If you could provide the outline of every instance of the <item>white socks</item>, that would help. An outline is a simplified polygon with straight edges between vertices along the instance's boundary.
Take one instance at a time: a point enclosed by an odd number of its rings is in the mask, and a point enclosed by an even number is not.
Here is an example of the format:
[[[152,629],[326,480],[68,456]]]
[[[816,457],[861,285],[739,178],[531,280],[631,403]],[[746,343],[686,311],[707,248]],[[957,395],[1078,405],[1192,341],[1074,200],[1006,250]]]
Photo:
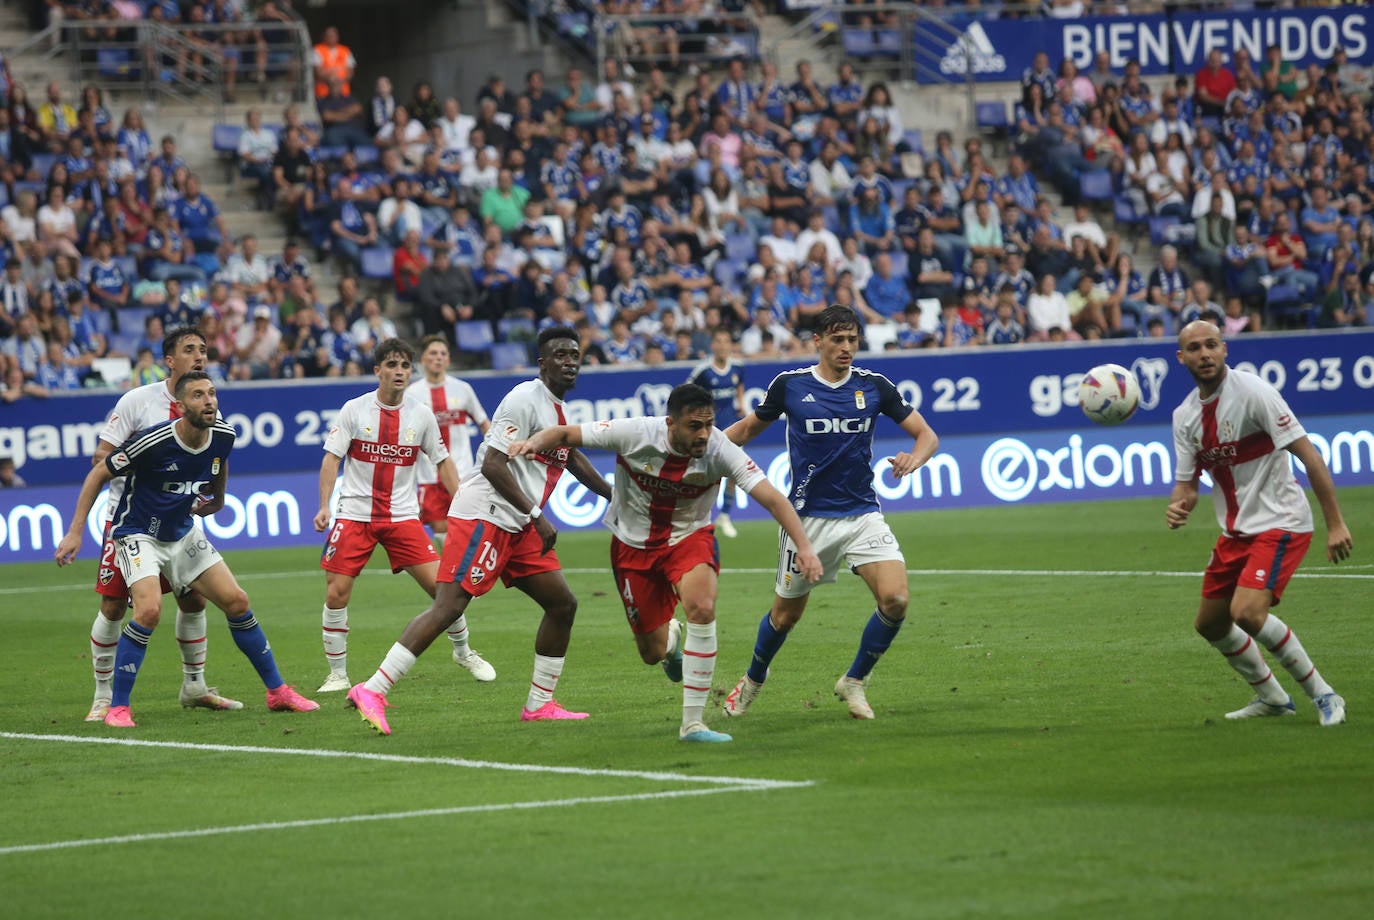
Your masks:
[[[688,622],[686,626],[686,636],[683,648],[684,658],[683,689],[683,726],[703,720],[704,708],[711,690],[717,651],[716,623],[698,624]]]
[[[1296,635],[1282,620],[1271,613],[1256,637],[1294,678],[1310,698],[1333,692],[1331,688],[1319,674]]]
[[[460,615],[457,619],[446,631],[455,651],[461,655],[465,655],[469,652],[468,639],[468,630],[465,615]]]
[[[552,657],[536,654],[530,688],[524,709],[533,712],[552,700],[565,661],[565,657]]]
[[[206,615],[204,610],[192,612],[177,609],[175,633],[180,648],[185,682],[189,684],[203,684],[207,637]]]
[[[1227,636],[1211,643],[1221,652],[1233,669],[1243,677],[1254,689],[1259,698],[1267,702],[1279,705],[1288,702],[1288,695],[1281,687],[1262,657],[1256,642],[1238,626],[1233,623]]]
[[[122,621],[112,621],[98,612],[93,623],[90,638],[90,649],[95,685],[95,697],[109,699],[112,694],[112,682],[116,649],[122,629]]]
[[[335,673],[346,673],[347,640],[348,632],[348,608],[332,609],[326,605],[322,612],[322,631],[324,652],[331,671]]]
[[[366,689],[384,695],[406,674],[416,661],[416,656],[398,642],[393,645],[375,674],[365,683]]]

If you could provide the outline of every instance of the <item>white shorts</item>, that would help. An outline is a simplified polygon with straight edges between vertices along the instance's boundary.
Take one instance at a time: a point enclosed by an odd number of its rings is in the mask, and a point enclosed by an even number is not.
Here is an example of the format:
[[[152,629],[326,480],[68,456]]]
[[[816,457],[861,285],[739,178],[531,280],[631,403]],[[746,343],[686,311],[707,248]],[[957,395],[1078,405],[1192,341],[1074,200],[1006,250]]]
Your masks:
[[[905,562],[896,539],[882,514],[876,511],[853,517],[837,518],[801,517],[803,527],[824,569],[824,573],[818,584],[835,583],[842,561],[850,570],[872,562],[889,561]],[[786,598],[802,597],[814,587],[802,577],[796,561],[796,546],[783,530],[780,534],[780,547],[775,589],[778,596]]]
[[[180,597],[188,591],[192,582],[212,566],[221,561],[220,555],[199,527],[193,527],[182,539],[172,542],[160,541],[143,534],[115,538],[116,552],[115,562],[130,589],[138,580],[163,575],[171,586],[174,595]]]

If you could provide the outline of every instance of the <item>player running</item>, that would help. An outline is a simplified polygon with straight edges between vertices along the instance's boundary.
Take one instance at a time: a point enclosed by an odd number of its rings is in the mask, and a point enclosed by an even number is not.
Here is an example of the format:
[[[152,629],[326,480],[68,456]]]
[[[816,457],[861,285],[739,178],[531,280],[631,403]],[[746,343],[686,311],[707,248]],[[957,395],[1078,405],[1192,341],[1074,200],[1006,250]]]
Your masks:
[[[85,519],[102,487],[117,476],[128,480],[114,513],[110,535],[116,546],[115,562],[129,587],[134,610],[119,639],[115,656],[111,706],[102,721],[115,728],[135,728],[130,707],[130,695],[161,611],[161,576],[179,592],[193,588],[225,612],[234,641],[258,672],[267,690],[266,703],[270,710],[304,712],[318,709],[318,704],[302,697],[281,679],[269,644],[251,609],[248,597],[193,519],[192,508],[208,493],[222,500],[227,476],[227,460],[235,439],[235,428],[218,419],[215,386],[206,373],[194,371],[181,375],[175,391],[180,417],[138,432],[86,475],[68,531],[54,552],[58,566],[71,564],[80,548]]]
[[[1198,478],[1202,469],[1211,474],[1215,512],[1222,531],[1205,572],[1195,628],[1256,691],[1251,703],[1225,715],[1232,720],[1295,714],[1295,704],[1267,666],[1254,640],[1264,645],[1298,683],[1316,707],[1322,727],[1345,722],[1345,702],[1319,674],[1293,630],[1271,613],[1311,543],[1314,524],[1307,498],[1292,472],[1288,453],[1302,462],[1327,528],[1326,555],[1335,564],[1349,557],[1353,538],[1343,520],[1329,470],[1278,390],[1256,375],[1226,367],[1227,346],[1218,326],[1204,320],[1187,324],[1178,335],[1178,357],[1198,386],[1172,414],[1177,463],[1165,521],[1172,530],[1184,526],[1198,499]]]
[[[420,361],[425,377],[410,384],[407,394],[430,406],[438,422],[441,440],[453,461],[460,480],[472,470],[474,464],[471,436],[474,425],[484,436],[491,425],[472,387],[464,381],[447,373],[451,356],[447,340],[443,335],[430,335],[420,341]],[[417,473],[420,486],[420,521],[432,529],[441,548],[447,528],[447,514],[453,495],[437,478],[435,466],[422,454],[417,461]]]
[[[708,391],[713,397],[716,427],[727,427],[744,416],[744,391],[742,365],[733,358],[734,342],[729,329],[717,328],[711,336],[711,358],[697,366],[686,381]],[[734,506],[736,484],[728,479],[723,485],[722,508],[715,518],[715,527],[720,534],[728,538],[735,538],[738,534],[729,515]]]
[[[325,440],[319,483],[320,508],[313,521],[319,533],[329,527],[332,495],[344,460],[338,510],[319,563],[326,573],[326,597],[322,615],[324,652],[331,672],[317,692],[347,691],[351,685],[346,673],[348,608],[354,584],[379,544],[386,550],[393,574],[404,569],[433,598],[440,558],[419,520],[415,464],[423,456],[435,465],[437,479],[450,493],[458,489],[458,474],[441,439],[438,424],[428,405],[407,394],[414,354],[408,343],[393,337],[380,343],[375,354],[378,390],[345,403]],[[469,647],[467,622],[460,616],[449,630],[454,660],[480,681],[495,680],[495,669]]]
[[[500,402],[477,458],[477,470],[467,479],[452,503],[434,603],[409,623],[372,678],[351,688],[347,697],[364,721],[383,734],[391,734],[386,716],[387,694],[438,635],[461,617],[471,600],[488,592],[497,579],[528,594],[544,612],[536,637],[533,676],[520,721],[583,719],[588,713],[566,711],[552,696],[563,667],[578,602],[566,582],[554,546],[558,532],[541,512],[566,468],[590,490],[610,500],[610,486],[579,451],[562,448],[544,453],[532,460],[508,458],[509,446],[547,427],[565,423],[564,398],[579,377],[581,354],[577,332],[562,325],[543,329],[537,338],[539,378],[518,385]]]
[[[140,430],[181,416],[174,390],[183,374],[203,370],[207,357],[207,343],[200,330],[182,325],[168,331],[163,342],[163,355],[169,374],[168,380],[133,388],[120,397],[105,424],[92,459],[92,467],[103,467],[110,453]],[[100,609],[90,632],[90,649],[95,685],[93,701],[85,722],[102,722],[110,709],[115,656],[122,622],[129,605],[129,591],[120,568],[115,564],[116,544],[110,537],[111,520],[125,489],[124,477],[111,479],[105,513],[104,540],[95,590],[101,597]],[[180,647],[184,676],[178,699],[185,708],[199,707],[215,710],[242,710],[242,702],[220,696],[216,687],[208,687],[203,674],[208,646],[204,599],[191,590],[177,595],[175,634]],[[214,513],[222,504],[222,497],[214,503],[203,502],[191,511],[198,517]],[[161,583],[164,594],[173,592],[165,580]]]
[[[547,428],[528,440],[510,445],[511,456],[534,457],[555,448],[580,447],[614,450],[617,455],[613,498],[603,521],[612,532],[611,561],[613,576],[641,657],[646,664],[662,663],[671,680],[683,682],[683,714],[678,738],[688,742],[729,742],[732,736],[707,728],[702,716],[712,686],[717,650],[715,615],[719,562],[710,518],[719,479],[729,476],[774,516],[797,547],[797,569],[810,584],[822,576],[821,566],[796,513],[745,452],[714,427],[714,395],[699,386],[684,383],[670,392],[667,417],[623,419]],[[672,615],[680,598],[686,615],[686,628]]]
[[[880,510],[873,487],[872,444],[876,418],[886,415],[915,440],[911,449],[890,458],[890,474],[901,479],[923,466],[938,448],[938,436],[884,375],[851,366],[859,344],[859,318],[848,306],[832,305],[820,314],[813,338],[820,357],[816,366],[783,373],[773,380],[762,403],[748,416],[724,432],[734,443],[745,445],[785,414],[792,486],[789,497],[824,567],[823,581],[834,581],[842,559],[865,582],[878,605],[862,631],[858,652],[848,671],[838,679],[834,689],[855,719],[875,718],[864,691],[869,675],[904,623],[908,599],[906,568],[898,543]],[[723,705],[726,716],[744,715],[767,678],[769,665],[804,612],[812,584],[799,576],[796,542],[784,534],[781,544],[772,608],[760,622],[752,662]]]

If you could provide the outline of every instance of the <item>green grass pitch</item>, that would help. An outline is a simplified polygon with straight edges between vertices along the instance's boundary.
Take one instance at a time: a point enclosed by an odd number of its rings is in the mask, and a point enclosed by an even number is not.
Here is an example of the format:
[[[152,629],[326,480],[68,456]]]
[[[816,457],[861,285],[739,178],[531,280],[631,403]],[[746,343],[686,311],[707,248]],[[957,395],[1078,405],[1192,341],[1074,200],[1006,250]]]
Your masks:
[[[499,671],[496,683],[480,685],[452,663],[442,638],[392,694],[391,738],[373,735],[335,694],[313,715],[267,713],[260,684],[211,610],[209,680],[250,707],[239,714],[182,711],[175,700],[180,675],[169,614],[155,636],[133,700],[138,729],[124,733],[81,722],[91,695],[86,633],[95,611],[93,565],[5,567],[0,585],[5,660],[0,676],[0,891],[5,917],[462,917],[672,918],[735,917],[1368,918],[1374,911],[1374,685],[1370,672],[1374,488],[1342,493],[1357,552],[1348,566],[1331,566],[1315,546],[1279,609],[1350,707],[1349,724],[1324,730],[1303,698],[1296,718],[1229,723],[1221,715],[1249,699],[1248,689],[1191,629],[1202,565],[1217,531],[1206,503],[1182,532],[1167,532],[1160,500],[921,513],[892,516],[912,572],[909,622],[877,670],[868,694],[879,718],[854,722],[830,690],[851,659],[872,600],[852,575],[818,591],[750,714],[727,722],[718,705],[748,662],[756,625],[770,600],[775,529],[750,523],[722,547],[718,665],[710,724],[735,735],[733,744],[692,748],[676,741],[681,690],[638,659],[607,571],[606,532],[564,533],[558,547],[581,605],[559,699],[593,714],[585,723],[519,724],[538,614],[524,595],[498,589],[468,609],[474,645]],[[323,582],[313,550],[231,553],[287,679],[311,697],[326,672],[319,635]],[[424,599],[418,587],[375,566],[359,583],[351,607],[350,676],[365,680]],[[79,743],[109,738],[181,744],[177,747]],[[384,757],[311,756],[311,752],[351,752]]]

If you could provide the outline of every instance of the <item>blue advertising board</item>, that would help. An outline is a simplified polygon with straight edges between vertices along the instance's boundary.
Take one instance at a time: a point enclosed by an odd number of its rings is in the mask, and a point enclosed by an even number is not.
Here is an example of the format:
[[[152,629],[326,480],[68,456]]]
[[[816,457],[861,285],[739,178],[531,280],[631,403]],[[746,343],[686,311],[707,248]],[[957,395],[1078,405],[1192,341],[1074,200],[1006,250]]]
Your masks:
[[[942,438],[961,434],[1047,431],[1086,424],[1076,405],[1081,374],[1099,363],[1114,362],[1134,370],[1142,386],[1142,403],[1135,424],[1167,424],[1172,410],[1188,393],[1192,381],[1177,363],[1173,340],[1129,340],[1069,346],[1019,346],[1009,350],[973,349],[861,356],[860,364],[887,375],[912,405],[919,409]],[[376,384],[369,378],[330,383],[286,381],[227,385],[220,392],[221,412],[239,432],[231,466],[235,474],[318,470],[323,441],[341,404]],[[1283,393],[1300,417],[1368,411],[1374,407],[1374,331],[1245,336],[1230,342],[1230,363],[1257,371]],[[84,478],[104,419],[116,399],[109,393],[82,394],[25,401],[0,408],[0,455],[10,456],[29,485],[79,482]],[[663,414],[669,392],[689,375],[688,365],[670,365],[654,369],[586,370],[569,396],[566,412],[569,422]],[[746,365],[746,401],[752,406],[761,400],[772,377],[799,364],[795,361]],[[488,413],[523,376],[477,374],[468,377]],[[782,444],[785,426],[772,425],[758,443]]]
[[[963,24],[963,34],[955,40],[923,23],[916,26],[914,40],[919,47],[939,61],[940,79],[933,74],[917,74],[923,82],[943,82],[962,79],[970,70],[979,82],[1019,81],[1038,51],[1046,51],[1054,69],[1066,57],[1086,71],[1098,51],[1108,51],[1113,69],[1120,72],[1129,60],[1139,60],[1143,76],[1199,71],[1211,50],[1218,47],[1229,56],[1237,49],[1245,48],[1257,63],[1263,60],[1266,46],[1279,45],[1285,59],[1300,70],[1313,63],[1325,65],[1338,47],[1346,50],[1351,63],[1374,65],[1373,8],[1354,5],[1326,8],[1198,12],[1077,18],[977,19]]]
[[[1172,435],[1166,419],[1157,417],[1149,423],[1107,428],[1088,425],[1031,432],[992,432],[942,437],[939,453],[917,473],[899,480],[890,475],[888,458],[911,443],[893,437],[896,427],[882,422],[874,454],[874,485],[885,511],[899,511],[1157,496],[1163,504],[1173,481]],[[203,522],[208,536],[220,550],[324,545],[312,522],[318,500],[316,474],[300,472],[284,475],[232,474],[225,509]],[[0,490],[0,562],[51,561],[77,496],[73,485]],[[1338,487],[1374,484],[1374,414],[1304,417],[1311,441],[1325,458]],[[546,512],[559,528],[597,527],[606,503],[569,475],[564,475],[550,498]],[[790,488],[789,460],[783,445],[753,443],[748,452],[781,491]],[[81,556],[93,559],[99,554],[103,496],[88,519]],[[762,519],[767,513],[740,493],[736,520]],[[594,451],[587,454],[604,476],[614,475],[613,456]]]

